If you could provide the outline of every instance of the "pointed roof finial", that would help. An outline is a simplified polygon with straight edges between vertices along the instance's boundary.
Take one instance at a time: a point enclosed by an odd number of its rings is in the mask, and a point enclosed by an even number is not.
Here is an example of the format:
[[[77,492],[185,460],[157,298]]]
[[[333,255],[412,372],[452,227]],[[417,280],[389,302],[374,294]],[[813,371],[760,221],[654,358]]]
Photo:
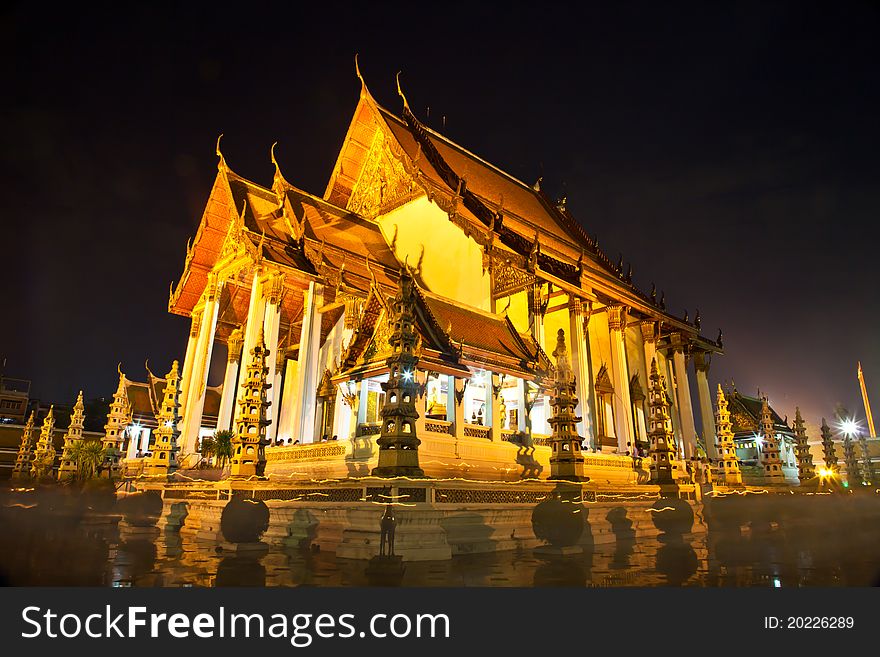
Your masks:
[[[405,109],[409,110],[408,102],[401,88],[400,79],[401,71],[397,71],[396,78],[397,90],[399,95],[403,101]]]
[[[274,141],[270,149],[270,157],[271,161],[275,168],[276,172],[276,176],[280,175],[280,169],[277,161],[275,155],[275,148],[278,142]]]
[[[286,186],[286,182],[280,170],[280,167],[275,156],[275,148],[278,142],[277,141],[272,144],[270,151],[270,159],[275,168],[275,172],[273,178],[273,190],[279,197],[279,201],[283,207],[283,193]]]
[[[543,180],[543,175],[540,175],[532,187],[534,191],[541,191],[541,184]]]
[[[378,289],[378,285],[376,277],[370,264],[370,255],[371,254],[367,253],[365,259],[365,263],[371,279],[371,287]]]
[[[366,85],[363,77],[360,71],[359,66],[358,59],[358,55],[356,52],[355,57],[355,67],[356,75],[359,80],[361,84],[361,89],[363,93],[366,89]]]
[[[220,142],[223,136],[222,132],[218,137],[216,143],[215,152],[219,159],[218,162],[218,170],[227,170],[228,168],[224,157],[221,151],[220,146]]]

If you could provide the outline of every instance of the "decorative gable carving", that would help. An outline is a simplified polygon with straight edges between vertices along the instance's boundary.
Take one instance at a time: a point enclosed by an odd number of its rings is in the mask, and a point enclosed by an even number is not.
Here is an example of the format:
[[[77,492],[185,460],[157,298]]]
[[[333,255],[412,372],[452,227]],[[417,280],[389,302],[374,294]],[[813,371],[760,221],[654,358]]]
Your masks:
[[[384,210],[395,207],[412,198],[423,193],[422,188],[408,172],[400,158],[394,154],[390,142],[381,129],[376,129],[374,136],[359,177],[349,198],[346,208],[351,211],[367,218],[374,218]]]

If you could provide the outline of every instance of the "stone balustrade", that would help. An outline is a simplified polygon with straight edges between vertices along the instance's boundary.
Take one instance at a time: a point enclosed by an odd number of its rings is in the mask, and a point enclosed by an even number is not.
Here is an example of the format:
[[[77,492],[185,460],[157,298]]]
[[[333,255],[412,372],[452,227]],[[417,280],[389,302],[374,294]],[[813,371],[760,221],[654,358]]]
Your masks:
[[[291,461],[302,461],[328,459],[345,456],[349,450],[350,441],[335,441],[287,446],[267,447],[265,451],[267,464],[274,462]]]
[[[491,428],[486,426],[464,423],[463,433],[464,437],[472,438],[491,439]]]

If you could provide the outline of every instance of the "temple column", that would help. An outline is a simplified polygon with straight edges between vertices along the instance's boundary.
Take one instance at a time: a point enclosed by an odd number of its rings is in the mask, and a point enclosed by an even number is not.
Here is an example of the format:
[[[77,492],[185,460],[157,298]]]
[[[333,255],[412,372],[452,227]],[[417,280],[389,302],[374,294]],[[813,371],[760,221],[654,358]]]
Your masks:
[[[280,426],[284,401],[283,393],[284,391],[284,375],[286,371],[286,365],[287,361],[286,354],[286,349],[282,350],[279,344],[274,356],[275,362],[275,375],[272,384],[275,391],[273,400],[274,414],[274,423],[276,427],[273,433],[273,439],[277,437]]]
[[[629,385],[629,379],[626,355],[624,334],[626,322],[626,308],[621,305],[608,306],[608,317],[611,339],[612,378],[614,390],[614,405],[615,427],[618,443],[618,453],[622,454],[631,449],[627,444],[632,442],[632,409]]]
[[[220,406],[216,428],[218,430],[230,430],[233,412],[234,401],[236,396],[236,387],[238,376],[238,370],[243,342],[243,334],[240,328],[236,328],[231,333],[227,341],[227,363],[222,390]]]
[[[650,370],[652,361],[656,358],[656,343],[657,339],[656,322],[652,320],[646,320],[639,323],[643,340],[646,363],[649,372]]]
[[[687,373],[684,350],[685,346],[680,333],[674,333],[670,336],[673,353],[673,365],[675,374],[677,395],[681,425],[682,438],[685,447],[684,452],[685,457],[688,458],[696,454],[697,442],[694,418]]]
[[[710,459],[718,459],[718,454],[716,448],[716,432],[717,432],[708,381],[708,372],[711,360],[711,352],[695,352],[694,361],[703,434],[706,445],[707,453]]]
[[[680,405],[678,399],[678,394],[676,388],[672,361],[669,357],[670,351],[665,350],[665,371],[664,375],[668,384],[667,388],[667,392],[672,402],[669,413],[673,429],[673,436],[675,440],[678,457],[682,459],[685,457],[685,449],[681,426]],[[658,361],[658,367],[661,365]]]
[[[369,388],[367,379],[364,379],[358,383],[360,385],[358,406],[357,419],[357,424],[361,425],[365,424],[367,420],[367,416]]]
[[[258,344],[263,323],[265,304],[263,296],[263,289],[260,278],[262,273],[260,267],[255,267],[251,289],[243,348],[244,358],[249,358],[254,347]],[[239,419],[242,406],[241,402],[247,393],[245,388],[238,386],[236,393],[236,400],[234,418]]]
[[[450,375],[450,379],[448,389],[448,399],[450,403],[447,404],[447,416],[454,424],[454,437],[459,438],[464,437],[464,426],[465,422],[463,401],[464,397],[464,392],[467,379],[456,377]]]
[[[517,384],[517,422],[516,431],[526,433],[527,429],[527,413],[525,404],[526,400],[526,387],[527,383],[525,379],[519,378]]]
[[[272,445],[275,440],[278,429],[278,420],[280,409],[276,407],[282,391],[276,388],[277,351],[281,314],[280,302],[283,290],[284,274],[277,273],[264,283],[264,296],[266,303],[263,322],[265,344],[268,351],[267,365],[269,370],[266,379],[271,385],[266,392],[267,404],[266,417],[270,422],[266,428],[266,437]]]
[[[578,434],[592,444],[591,436],[593,432],[592,421],[591,378],[589,372],[589,342],[585,333],[582,303],[580,298],[572,297],[569,304],[569,333],[571,340],[571,363],[572,371],[575,377],[577,402],[575,414],[583,419],[577,425]]]
[[[196,450],[199,432],[201,427],[208,373],[211,358],[218,315],[221,284],[215,274],[211,274],[204,295],[205,301],[199,335],[194,356],[189,389],[187,395],[186,414],[183,420],[183,427],[179,440],[180,452],[184,455],[192,455]]]
[[[296,390],[297,402],[295,408],[294,432],[301,443],[314,443],[317,399],[316,400],[317,388],[319,382],[318,361],[320,346],[321,319],[318,312],[323,296],[323,286],[312,281],[304,294],[304,313],[300,340]]]
[[[498,442],[502,440],[501,429],[503,422],[501,415],[501,386],[499,374],[490,373],[487,400],[486,406],[487,412],[486,422],[490,428],[490,434],[492,442]]]
[[[417,369],[415,375],[416,382],[419,386],[415,402],[415,408],[418,414],[416,421],[416,435],[423,437],[426,432],[427,398],[427,382],[428,374],[427,370]]]
[[[361,391],[362,381],[358,381],[355,385],[354,392],[345,400],[349,405],[350,411],[348,417],[348,431],[346,435],[350,441],[357,435],[357,424],[361,409]],[[350,385],[350,381],[345,385]]]
[[[283,388],[281,398],[281,405],[278,410],[279,414],[279,425],[276,434],[276,438],[281,438],[286,440],[292,437],[295,412],[295,406],[297,402],[295,385],[296,383],[298,362],[292,359],[286,359],[285,370],[283,380]]]
[[[193,362],[195,357],[197,342],[201,327],[202,311],[198,311],[194,310],[191,314],[191,329],[189,334],[182,373],[181,386],[181,393],[180,397],[182,405],[185,405],[187,395],[192,372]],[[181,408],[181,413],[185,413],[185,406]]]

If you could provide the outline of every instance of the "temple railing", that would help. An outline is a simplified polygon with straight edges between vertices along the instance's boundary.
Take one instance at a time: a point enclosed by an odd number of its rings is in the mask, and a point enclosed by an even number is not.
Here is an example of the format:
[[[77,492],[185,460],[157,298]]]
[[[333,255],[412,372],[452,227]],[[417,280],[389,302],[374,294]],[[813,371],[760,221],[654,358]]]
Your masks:
[[[348,450],[347,441],[330,441],[326,442],[278,447],[267,447],[265,451],[267,462],[316,460],[323,459],[331,459],[335,457],[344,457]]]
[[[465,423],[463,429],[463,437],[490,439],[491,437],[491,431],[490,427]]]
[[[431,419],[426,419],[424,423],[425,431],[428,433],[432,433],[450,435],[452,432],[453,423],[447,421]]]
[[[358,424],[356,436],[364,436],[377,435],[381,433],[381,424],[377,423],[371,423],[367,424]]]
[[[133,477],[137,477],[143,474],[145,463],[145,459],[141,458],[125,458],[120,463],[120,475],[125,478]]]

